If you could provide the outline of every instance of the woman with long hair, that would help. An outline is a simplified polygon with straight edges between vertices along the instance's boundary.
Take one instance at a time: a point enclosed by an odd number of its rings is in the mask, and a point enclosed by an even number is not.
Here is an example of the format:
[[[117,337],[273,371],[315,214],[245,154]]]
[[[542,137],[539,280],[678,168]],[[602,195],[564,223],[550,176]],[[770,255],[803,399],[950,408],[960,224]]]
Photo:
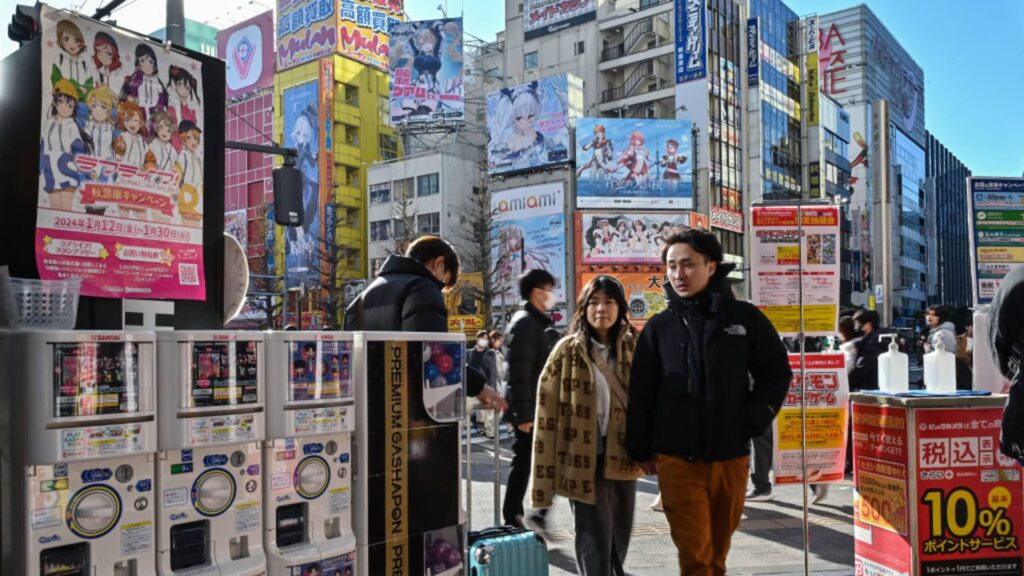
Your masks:
[[[532,505],[536,508],[550,507],[555,494],[569,498],[575,521],[575,553],[580,576],[624,575],[624,565],[634,518],[636,480],[645,475],[627,455],[624,445],[630,369],[635,348],[636,332],[627,319],[628,306],[622,284],[614,277],[603,275],[594,278],[583,288],[566,335],[552,350],[541,376],[537,398],[532,479]]]

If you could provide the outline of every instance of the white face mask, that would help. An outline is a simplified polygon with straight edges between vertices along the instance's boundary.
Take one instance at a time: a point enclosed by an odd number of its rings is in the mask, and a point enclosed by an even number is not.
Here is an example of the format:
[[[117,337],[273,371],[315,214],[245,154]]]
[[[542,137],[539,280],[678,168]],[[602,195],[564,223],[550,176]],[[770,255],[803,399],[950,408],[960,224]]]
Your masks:
[[[546,292],[545,294],[544,305],[547,311],[549,311],[553,309],[556,303],[556,298],[553,292]]]
[[[482,338],[477,340],[477,346],[480,348],[486,348],[488,345],[488,340]]]

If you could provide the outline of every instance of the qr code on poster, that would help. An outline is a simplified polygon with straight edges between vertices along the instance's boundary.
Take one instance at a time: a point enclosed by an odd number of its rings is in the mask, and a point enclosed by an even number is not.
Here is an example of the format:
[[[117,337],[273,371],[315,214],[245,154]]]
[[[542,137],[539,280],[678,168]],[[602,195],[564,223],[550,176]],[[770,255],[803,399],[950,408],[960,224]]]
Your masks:
[[[199,285],[198,265],[194,264],[179,263],[178,267],[179,281],[181,285],[190,286],[195,286]]]

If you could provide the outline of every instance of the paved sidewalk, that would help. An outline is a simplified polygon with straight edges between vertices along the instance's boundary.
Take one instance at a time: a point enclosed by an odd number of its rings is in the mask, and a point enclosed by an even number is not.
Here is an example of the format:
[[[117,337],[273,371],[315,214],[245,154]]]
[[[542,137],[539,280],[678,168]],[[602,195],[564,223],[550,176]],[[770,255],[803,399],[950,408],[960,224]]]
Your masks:
[[[776,487],[774,501],[748,504],[739,530],[734,537],[729,562],[729,576],[804,575],[801,491],[799,487]],[[852,487],[848,481],[832,487],[829,495],[823,503],[811,507],[810,522],[811,553],[809,559],[811,574],[826,576],[854,575],[853,557]],[[678,573],[676,553],[664,515],[649,509],[658,491],[653,480],[641,480],[638,484],[636,518],[626,566],[628,574],[635,576],[665,576]],[[477,529],[493,524],[493,441],[478,436],[473,438],[473,526]],[[573,551],[573,520],[567,500],[559,498],[551,518],[553,525],[549,550],[552,576],[576,574]],[[504,486],[511,457],[511,440],[502,441],[502,481]]]

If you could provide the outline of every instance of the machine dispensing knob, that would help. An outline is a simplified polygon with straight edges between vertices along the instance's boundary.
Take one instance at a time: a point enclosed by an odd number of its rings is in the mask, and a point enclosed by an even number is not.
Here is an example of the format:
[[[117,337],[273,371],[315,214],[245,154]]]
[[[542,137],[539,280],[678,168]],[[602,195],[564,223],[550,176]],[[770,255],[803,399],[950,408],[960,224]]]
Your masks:
[[[117,522],[120,516],[121,503],[117,495],[110,488],[100,485],[94,485],[80,491],[72,500],[70,506],[71,528],[77,535],[90,538],[97,537],[107,533]]]
[[[233,478],[224,470],[215,469],[207,472],[196,481],[194,489],[194,505],[199,512],[208,516],[215,516],[227,510],[234,500],[236,487]]]
[[[318,497],[326,490],[329,480],[329,468],[326,462],[322,458],[316,457],[311,457],[304,460],[298,465],[295,490],[302,496],[306,498],[314,498]]]
[[[246,461],[246,454],[242,451],[236,451],[231,454],[230,458],[230,462],[233,467],[240,467],[244,465]]]
[[[133,468],[129,465],[125,464],[118,467],[115,472],[115,478],[118,482],[125,483],[129,482],[133,478],[134,474]]]

